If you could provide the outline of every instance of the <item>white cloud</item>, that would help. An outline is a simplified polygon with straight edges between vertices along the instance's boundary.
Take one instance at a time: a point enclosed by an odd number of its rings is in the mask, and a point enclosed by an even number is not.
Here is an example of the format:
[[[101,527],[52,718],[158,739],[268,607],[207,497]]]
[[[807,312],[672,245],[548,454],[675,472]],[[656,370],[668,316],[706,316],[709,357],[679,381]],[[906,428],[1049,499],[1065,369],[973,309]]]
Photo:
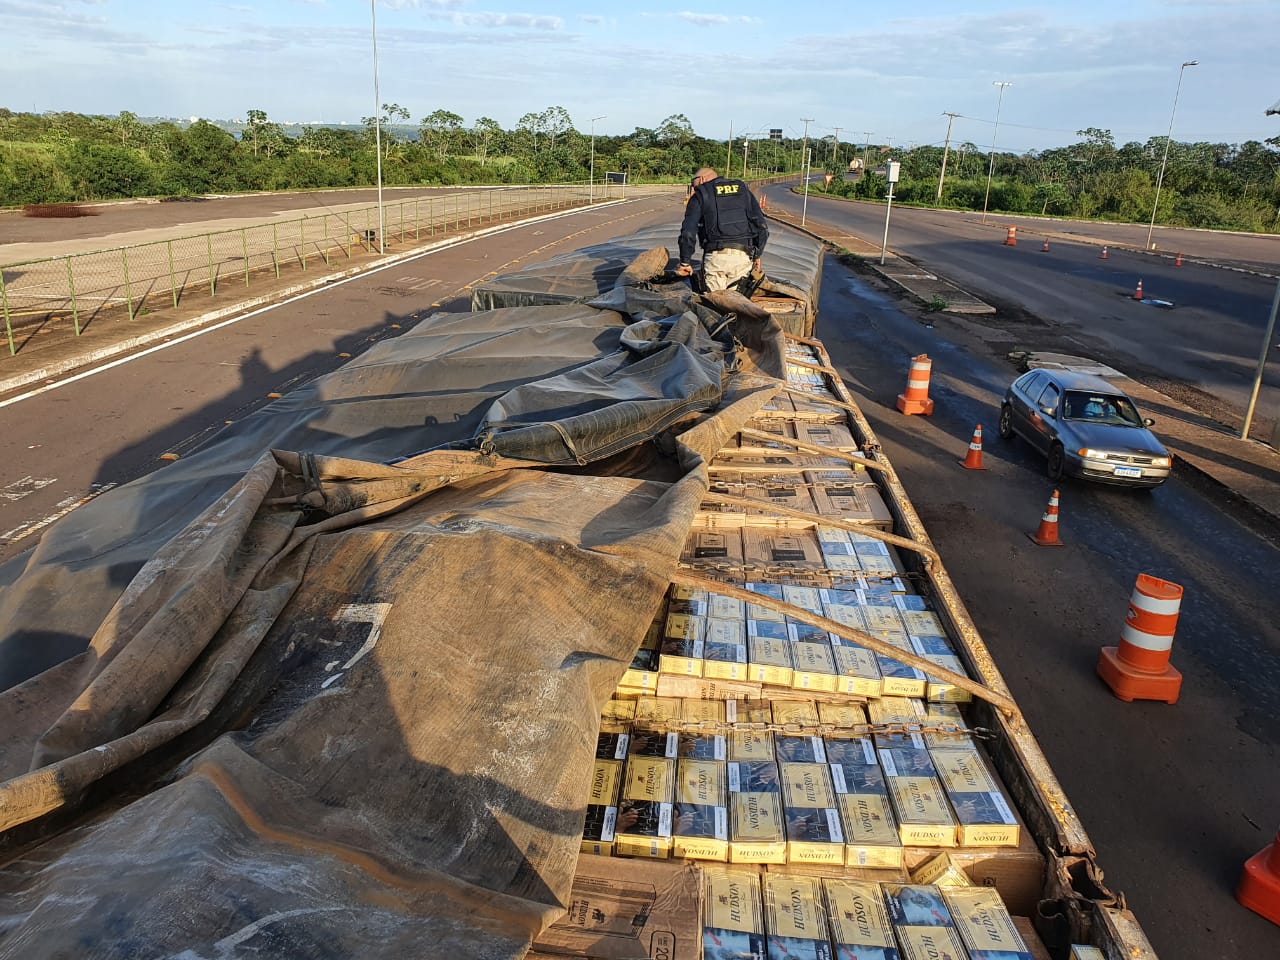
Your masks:
[[[701,27],[726,26],[738,24],[747,24],[757,22],[754,18],[746,16],[730,16],[722,14],[702,13],[684,11],[674,14],[677,18]]]

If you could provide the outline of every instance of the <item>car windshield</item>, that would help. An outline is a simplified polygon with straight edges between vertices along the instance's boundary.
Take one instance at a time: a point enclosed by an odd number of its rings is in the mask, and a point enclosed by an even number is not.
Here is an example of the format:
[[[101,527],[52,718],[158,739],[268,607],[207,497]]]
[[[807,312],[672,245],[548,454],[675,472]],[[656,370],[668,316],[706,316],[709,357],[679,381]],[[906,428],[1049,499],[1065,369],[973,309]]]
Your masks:
[[[1124,396],[1077,391],[1068,391],[1065,395],[1063,411],[1065,420],[1080,420],[1112,425],[1132,427],[1143,427],[1143,422],[1131,400]]]

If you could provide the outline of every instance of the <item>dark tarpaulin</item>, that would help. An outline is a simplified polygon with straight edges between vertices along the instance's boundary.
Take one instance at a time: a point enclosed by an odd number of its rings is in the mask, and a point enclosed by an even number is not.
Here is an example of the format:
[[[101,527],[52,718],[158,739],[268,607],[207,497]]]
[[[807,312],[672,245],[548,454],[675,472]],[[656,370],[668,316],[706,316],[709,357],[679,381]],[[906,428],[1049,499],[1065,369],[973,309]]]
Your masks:
[[[619,238],[566,253],[516,273],[496,277],[476,285],[472,293],[472,309],[592,301],[610,292],[623,269],[640,253],[658,248],[674,248],[679,229],[678,220],[668,225],[656,225]],[[795,329],[784,327],[789,332],[811,334],[817,305],[821,272],[822,244],[812,237],[781,224],[774,224],[761,263],[767,278],[759,293],[769,297],[802,301]],[[669,262],[659,265],[658,270],[675,265]]]
[[[638,285],[623,314],[584,307],[543,307],[435,317],[225,432],[195,455],[98,499],[51,530],[5,592],[0,661],[49,660],[33,677],[0,695],[0,851],[0,957],[520,956],[534,935],[562,910],[574,868],[599,714],[656,610],[707,482],[704,462],[774,391],[784,356],[777,324],[727,319],[681,291]],[[41,648],[45,636],[62,638],[63,659]]]

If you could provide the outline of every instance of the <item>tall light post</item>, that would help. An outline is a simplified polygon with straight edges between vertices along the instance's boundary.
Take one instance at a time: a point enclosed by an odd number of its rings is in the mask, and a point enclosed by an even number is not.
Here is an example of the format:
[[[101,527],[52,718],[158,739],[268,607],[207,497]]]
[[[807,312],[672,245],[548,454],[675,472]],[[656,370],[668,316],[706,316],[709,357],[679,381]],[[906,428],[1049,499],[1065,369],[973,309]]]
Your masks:
[[[1156,192],[1146,245],[1146,249],[1152,249],[1152,236],[1158,208],[1158,203],[1169,152],[1172,132],[1176,110],[1183,74],[1188,66],[1198,65],[1198,60],[1189,60],[1181,64],[1171,115],[1162,161],[1158,177]]]
[[[376,0],[370,0],[375,102],[375,139],[378,207],[378,238],[380,255],[385,253],[384,232],[384,214],[382,190],[382,176],[380,122],[381,105],[380,101],[376,31],[376,14],[375,10]]]
[[[594,180],[594,122],[608,118],[602,115],[602,116],[591,118],[591,137],[589,177],[589,204],[593,202]]]
[[[1004,89],[1013,83],[1002,81],[992,82],[999,88],[997,111],[993,131],[989,165],[989,170],[981,222],[985,224],[987,216],[990,191],[994,168],[994,155],[1000,114]]]
[[[1277,317],[1280,312],[1280,280],[1278,278],[1274,294],[1267,326],[1263,339],[1254,381],[1246,411],[1240,436],[1247,441],[1269,353],[1276,326]],[[1280,115],[1280,101],[1265,111],[1267,116]]]

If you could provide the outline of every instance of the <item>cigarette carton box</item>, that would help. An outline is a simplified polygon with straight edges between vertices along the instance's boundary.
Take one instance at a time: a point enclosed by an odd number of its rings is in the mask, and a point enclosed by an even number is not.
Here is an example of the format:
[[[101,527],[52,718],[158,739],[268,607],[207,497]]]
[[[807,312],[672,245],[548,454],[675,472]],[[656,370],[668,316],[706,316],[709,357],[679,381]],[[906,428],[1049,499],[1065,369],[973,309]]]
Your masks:
[[[630,666],[625,670],[619,683],[619,690],[637,691],[643,694],[652,695],[657,687],[659,654],[657,648],[649,649],[642,647],[635,654]]]
[[[882,687],[884,695],[918,698],[923,698],[927,692],[927,678],[923,672],[913,667],[908,666],[893,658],[877,653],[876,660],[882,676]]]
[[[745,871],[724,872],[709,870],[705,873],[702,949],[705,960],[765,960],[767,949],[759,875]]]
[[[588,795],[581,848],[581,852],[599,855],[609,855],[612,849],[616,825],[618,799],[622,781],[623,765],[622,760],[606,759],[596,759]]]
[[[837,957],[861,960],[898,960],[896,944],[879,883],[837,878],[823,878],[822,883],[830,930]]]
[[[571,956],[596,958],[600,960],[700,960],[702,929],[702,876],[693,865],[662,864],[584,855],[579,858],[564,916],[537,935],[530,956]]]
[[[787,858],[789,863],[808,863],[840,865],[845,862],[844,836],[829,769],[822,763],[784,763],[780,763],[787,838]]]
[[[895,935],[898,940],[902,960],[967,960],[968,955],[955,929],[943,926],[927,927],[911,927],[895,928]]]
[[[819,722],[819,714],[816,704],[810,700],[772,700],[772,722],[779,725],[792,724],[804,726],[813,726]]]
[[[670,857],[676,761],[669,759],[631,755],[627,761],[619,804],[613,850],[617,855],[665,859]]]
[[[896,596],[907,593],[907,584],[898,574],[902,572],[902,564],[895,549],[880,544],[895,569],[879,569],[883,564],[878,561],[876,566],[871,566],[869,557],[880,555],[863,554],[861,545],[855,543],[855,549],[860,550],[859,557],[865,570],[857,576],[857,586],[863,592],[866,602],[870,604],[892,604]],[[842,586],[837,583],[832,586]],[[856,538],[857,534],[850,534]]]
[[[838,676],[835,660],[830,644],[825,642],[825,633],[823,642],[805,641],[793,642],[791,651],[794,667],[792,685],[793,689],[826,693],[836,693]]]
[[[630,735],[620,730],[613,729],[601,730],[598,736],[595,756],[597,760],[624,760],[628,754],[630,741]]]
[[[767,724],[772,722],[772,700],[758,698],[753,700],[746,700],[736,705],[736,718],[735,722],[740,723]]]
[[[748,654],[749,660],[748,679],[768,685],[790,687],[793,673],[789,642],[761,636],[749,636],[748,641]]]
[[[677,735],[676,756],[682,759],[695,759],[723,761],[727,760],[727,740],[724,735],[684,732]]]
[[[773,761],[775,757],[773,734],[767,730],[735,729],[729,737],[729,755],[731,761]]]
[[[835,518],[867,525],[872,528],[891,531],[894,523],[893,517],[875,485],[855,483],[856,474],[851,470],[811,471],[805,475],[811,486],[812,497],[819,516]]]
[[[747,476],[754,474],[766,473],[779,475],[790,474],[798,479],[805,470],[822,469],[839,469],[846,464],[837,458],[795,451],[787,452],[777,450],[764,453],[751,453],[734,450],[716,456],[709,467],[714,477],[725,473],[735,473]]]
[[[747,603],[747,615],[748,622],[759,622],[772,621],[780,623],[785,622],[785,616],[782,612],[776,611],[758,604]],[[745,590],[779,601],[784,599],[781,584],[762,582],[749,582],[745,584]]]
[[[775,740],[775,751],[780,761],[794,763],[816,763],[823,764],[827,763],[824,740],[819,736],[813,735],[776,735]]]
[[[951,847],[957,845],[957,825],[949,807],[943,787],[937,776],[923,738],[914,733],[907,736],[876,736],[877,754],[884,773],[903,843],[912,846]]]
[[[867,711],[871,723],[878,725],[902,724],[917,727],[924,722],[926,716],[923,704],[920,700],[899,696],[884,695],[881,699],[867,703]]]
[[[1020,838],[1020,826],[994,775],[988,768],[975,745],[932,746],[930,754],[959,824],[958,837],[960,845],[990,847],[1017,846]]]
[[[884,686],[878,660],[874,654],[862,647],[842,643],[832,648],[837,672],[836,692],[871,698],[878,698],[884,694]]]
[[[743,528],[744,564],[749,568],[765,570],[808,570],[817,571],[823,569],[822,554],[813,529],[781,529],[748,526]]]
[[[680,718],[685,721],[715,721],[721,723],[725,722],[727,717],[727,710],[726,703],[723,699],[682,698]]]
[[[745,618],[745,603],[737,598],[711,592],[708,599],[708,616],[712,619],[742,622]]]
[[[919,636],[927,636],[946,637],[946,632],[941,620],[936,614],[928,610],[907,608],[899,602],[898,606],[908,633]]]
[[[666,697],[651,696],[639,698],[636,702],[636,711],[635,720],[640,721],[649,721],[655,723],[667,723],[681,719],[683,711],[683,704],[681,699],[676,697]]]
[[[803,484],[798,474],[766,474],[744,474],[744,494],[747,499],[760,502],[762,507],[757,511],[747,510],[745,521],[747,526],[759,526],[803,529],[812,527],[816,507],[811,493]],[[774,504],[804,514],[804,518],[781,515],[770,510]]]
[[[747,619],[746,626],[748,637],[765,637],[785,643],[791,639],[789,625],[791,621],[781,618],[777,620],[757,620]]]
[[[826,748],[831,775],[844,827],[846,842],[846,863],[851,866],[897,868],[903,865],[903,852],[896,822],[891,811],[884,776],[880,768],[871,738],[827,739]]]
[[[841,408],[830,403],[823,402],[822,398],[816,395],[811,399],[799,396],[793,393],[792,400],[795,407],[795,416],[797,420],[804,421],[832,423],[843,423],[847,416]]]
[[[869,603],[860,608],[867,632],[875,637],[906,646],[908,642],[906,629],[903,623],[900,611],[891,603]],[[670,626],[667,633],[670,635]]]
[[[696,700],[715,700],[726,701],[730,698],[755,698],[761,695],[763,685],[745,680],[732,680],[709,677],[692,677],[669,674],[659,674],[656,687],[657,697],[671,697]]]
[[[642,757],[674,759],[677,755],[679,744],[679,734],[673,731],[662,731],[638,724],[629,736],[628,757]]]
[[[1005,905],[996,891],[986,887],[946,888],[942,893],[961,939],[968,951],[971,960],[1032,960],[1032,955],[1027,945],[1019,934]]]
[[[819,722],[841,728],[858,728],[864,726],[867,722],[866,710],[861,704],[853,703],[833,703],[821,702],[817,704]]]
[[[764,899],[770,960],[831,960],[832,956],[820,881],[814,877],[769,873],[764,878]]]
[[[779,451],[785,453],[796,452],[796,446],[781,441],[796,438],[796,431],[792,421],[778,418],[771,418],[757,421],[749,421],[747,426],[757,432],[766,433],[779,439],[773,441],[751,436],[735,435],[736,446],[732,447],[736,453],[770,454]]]
[[[1100,949],[1091,945],[1081,944],[1072,944],[1069,960],[1105,960],[1105,956]]]
[[[747,680],[747,661],[746,624],[743,620],[723,620],[710,617],[707,622],[706,639],[703,649],[703,675],[714,679],[735,680]]]
[[[738,792],[730,794],[730,839],[729,860],[734,863],[785,863],[787,850],[783,819],[781,794],[777,792]]]
[[[814,614],[822,615],[823,609],[821,601],[820,592],[817,588],[795,584],[782,584],[783,598],[785,602]]]
[[[894,601],[901,611],[932,611],[933,607],[928,598],[921,595],[912,593],[899,595],[894,598]]]
[[[882,885],[890,920],[896,934],[900,937],[903,928],[920,927],[940,927],[955,930],[955,923],[939,888],[925,885],[887,883]]]
[[[942,887],[965,887],[973,885],[963,870],[953,862],[949,853],[943,850],[909,872],[912,884]]]
[[[727,766],[727,780],[730,793],[773,793],[780,794],[781,788],[777,763],[772,759],[762,760],[740,760],[730,761]]]
[[[724,760],[680,759],[677,765],[677,786],[673,823],[672,854],[678,858],[725,862],[728,858],[729,837],[727,800],[728,796],[726,767]]]
[[[660,647],[659,672],[693,676],[702,676],[704,644],[708,619],[702,615],[672,612],[668,615],[664,638]],[[705,606],[705,599],[700,602]]]
[[[708,564],[741,565],[743,559],[741,533],[738,528],[719,526],[715,527],[697,526],[690,531],[681,554],[681,561],[692,566],[703,566]]]
[[[601,715],[602,724],[611,724],[624,723],[634,719],[636,708],[636,701],[631,699],[619,699],[615,698],[605,702]]]
[[[755,418],[764,419],[777,418],[793,420],[795,409],[788,393],[784,391],[779,391],[756,412]]]
[[[852,434],[845,425],[838,423],[825,423],[800,421],[795,424],[795,435],[801,441],[825,447],[849,454],[860,455],[860,451]],[[851,469],[864,470],[860,467]]]
[[[787,638],[791,643],[806,642],[814,642],[829,645],[831,636],[828,632],[810,624],[788,617],[786,622]]]

